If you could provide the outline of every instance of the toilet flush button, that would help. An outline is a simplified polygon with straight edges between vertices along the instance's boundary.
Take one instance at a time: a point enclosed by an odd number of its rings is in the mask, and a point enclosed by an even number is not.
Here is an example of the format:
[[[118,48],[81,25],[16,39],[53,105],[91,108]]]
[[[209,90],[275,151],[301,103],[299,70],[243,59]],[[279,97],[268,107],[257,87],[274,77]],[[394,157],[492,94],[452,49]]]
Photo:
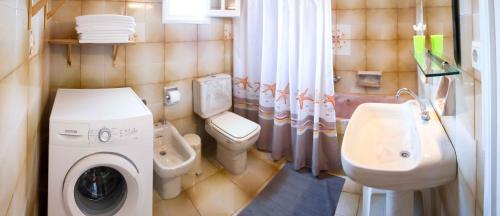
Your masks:
[[[98,133],[98,137],[100,141],[105,143],[106,142],[110,141],[111,137],[111,133],[110,129],[106,128],[101,128],[103,129],[100,129]]]

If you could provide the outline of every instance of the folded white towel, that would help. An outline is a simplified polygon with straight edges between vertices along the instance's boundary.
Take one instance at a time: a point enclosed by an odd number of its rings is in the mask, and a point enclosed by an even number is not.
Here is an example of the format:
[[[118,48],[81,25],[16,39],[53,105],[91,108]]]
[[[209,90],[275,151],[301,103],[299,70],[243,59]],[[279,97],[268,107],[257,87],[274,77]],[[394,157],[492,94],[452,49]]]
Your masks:
[[[135,33],[135,29],[134,28],[130,28],[114,27],[110,28],[109,26],[97,26],[87,27],[83,27],[78,26],[76,29],[77,33],[124,33],[133,34]]]
[[[135,19],[133,17],[129,16],[110,14],[99,14],[97,15],[88,15],[80,16],[76,17],[76,22],[78,25],[88,23],[106,23],[110,22],[129,23],[135,23]]]
[[[81,39],[80,38],[79,43],[85,43],[102,44],[108,44],[125,43],[129,43],[130,41],[130,40],[123,38],[117,38],[113,39]]]
[[[77,25],[76,30],[79,35],[79,43],[128,43],[134,36],[136,23],[134,18],[130,16],[117,15],[111,14],[100,14],[98,15],[90,15],[80,16],[76,17],[76,21]]]
[[[80,34],[79,39],[84,40],[97,40],[102,39],[106,40],[119,39],[121,40],[122,39],[130,40],[131,36],[127,35],[107,35],[95,36],[81,35]]]
[[[77,27],[82,28],[135,28],[136,24],[134,23],[126,23],[128,24],[122,23],[94,23],[90,24],[77,24]]]
[[[129,37],[134,35],[132,34],[127,34],[129,33],[124,34],[120,33],[88,33],[83,33],[85,34],[80,34],[80,37]]]

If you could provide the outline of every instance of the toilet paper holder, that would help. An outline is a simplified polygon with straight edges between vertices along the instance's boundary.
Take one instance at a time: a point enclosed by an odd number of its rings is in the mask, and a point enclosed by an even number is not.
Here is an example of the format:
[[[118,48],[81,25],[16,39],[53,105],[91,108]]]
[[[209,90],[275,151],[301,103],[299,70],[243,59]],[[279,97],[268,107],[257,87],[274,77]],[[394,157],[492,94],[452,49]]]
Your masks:
[[[179,91],[177,87],[165,87],[164,90],[164,104],[167,106],[171,106],[176,104],[180,102],[180,95]],[[172,98],[171,94],[172,95],[176,94],[173,92],[178,92],[179,96],[178,98]]]

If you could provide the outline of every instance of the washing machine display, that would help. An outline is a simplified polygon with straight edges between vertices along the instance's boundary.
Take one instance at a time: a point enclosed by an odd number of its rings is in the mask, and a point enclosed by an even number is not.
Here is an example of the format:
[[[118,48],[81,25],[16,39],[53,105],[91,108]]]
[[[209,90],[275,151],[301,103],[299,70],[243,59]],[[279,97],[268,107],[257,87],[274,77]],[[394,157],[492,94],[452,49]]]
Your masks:
[[[109,167],[97,167],[86,170],[77,180],[75,187],[75,200],[77,205],[82,212],[87,215],[95,215],[114,214],[122,207],[127,195],[127,186],[126,181],[121,173],[114,169]]]

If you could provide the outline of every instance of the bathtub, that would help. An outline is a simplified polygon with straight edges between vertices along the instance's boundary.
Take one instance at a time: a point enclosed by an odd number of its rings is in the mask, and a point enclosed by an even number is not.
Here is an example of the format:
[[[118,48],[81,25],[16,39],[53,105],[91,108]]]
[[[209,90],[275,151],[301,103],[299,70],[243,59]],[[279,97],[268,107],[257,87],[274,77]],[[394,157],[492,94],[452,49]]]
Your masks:
[[[379,95],[354,94],[346,93],[335,93],[335,106],[337,131],[338,135],[339,143],[342,144],[342,141],[345,130],[352,115],[358,106],[364,103],[397,103],[395,96]],[[400,103],[405,101],[409,98],[401,98]]]

